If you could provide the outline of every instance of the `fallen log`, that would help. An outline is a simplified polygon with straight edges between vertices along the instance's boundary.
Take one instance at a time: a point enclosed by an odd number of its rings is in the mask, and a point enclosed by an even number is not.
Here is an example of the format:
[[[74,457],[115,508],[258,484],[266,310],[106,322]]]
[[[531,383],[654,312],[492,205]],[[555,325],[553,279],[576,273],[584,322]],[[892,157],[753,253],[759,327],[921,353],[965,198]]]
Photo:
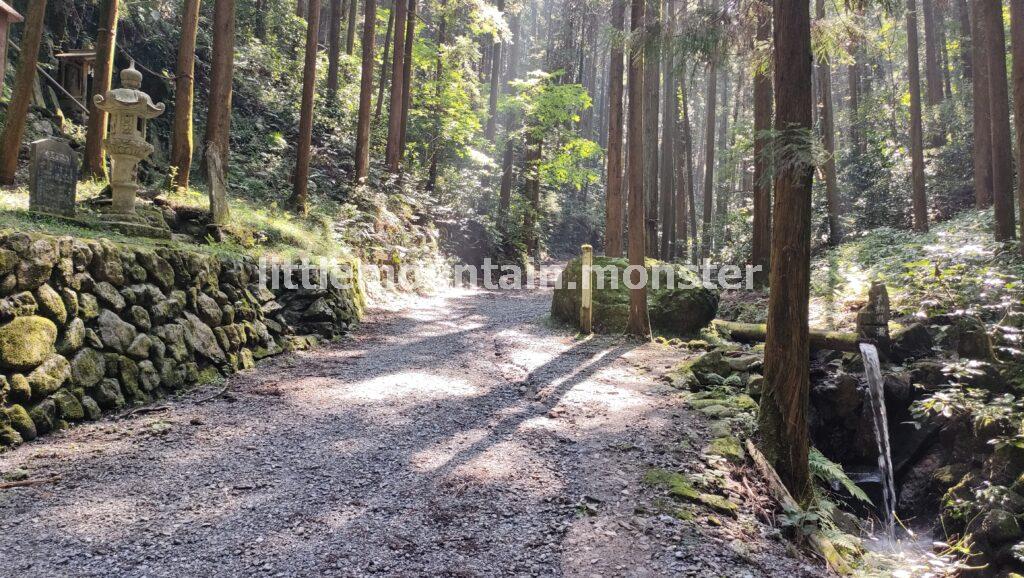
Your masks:
[[[796,512],[803,511],[782,482],[774,468],[751,440],[746,439],[746,448],[748,453],[765,482],[772,497],[784,508]],[[824,559],[829,568],[838,574],[845,576],[851,574],[853,570],[845,559],[836,549],[832,542],[819,531],[814,531],[808,537],[809,544],[814,551]]]
[[[856,333],[817,330],[812,328],[809,333],[811,348],[819,350],[824,349],[855,353],[859,351],[859,339]],[[711,322],[719,331],[726,331],[731,339],[738,342],[749,343],[764,342],[766,338],[766,324],[742,323],[716,319]]]

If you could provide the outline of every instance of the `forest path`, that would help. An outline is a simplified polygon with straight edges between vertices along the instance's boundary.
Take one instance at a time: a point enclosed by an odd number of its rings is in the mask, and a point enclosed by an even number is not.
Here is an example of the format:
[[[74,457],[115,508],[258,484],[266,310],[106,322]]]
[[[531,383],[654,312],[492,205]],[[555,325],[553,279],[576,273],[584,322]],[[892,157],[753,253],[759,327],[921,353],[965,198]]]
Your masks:
[[[785,556],[785,546],[729,519],[720,528],[649,512],[660,493],[639,483],[647,468],[680,466],[671,460],[697,459],[694,450],[679,451],[680,441],[702,427],[657,376],[679,358],[679,350],[609,337],[581,340],[547,320],[550,289],[501,293],[459,289],[372,313],[352,338],[311,351],[279,356],[230,379],[230,394],[210,403],[195,403],[210,391],[197,391],[169,403],[166,411],[80,426],[0,456],[0,473],[24,469],[31,478],[60,477],[52,483],[0,492],[0,576],[352,576],[375,575],[789,576],[816,575],[814,569]]]

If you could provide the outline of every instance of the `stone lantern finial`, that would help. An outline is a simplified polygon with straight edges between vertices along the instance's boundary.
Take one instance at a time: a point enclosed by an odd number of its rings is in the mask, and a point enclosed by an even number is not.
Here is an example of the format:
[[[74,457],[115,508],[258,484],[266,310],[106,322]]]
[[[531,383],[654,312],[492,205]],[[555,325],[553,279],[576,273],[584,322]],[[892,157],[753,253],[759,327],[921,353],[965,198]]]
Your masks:
[[[128,68],[122,70],[120,73],[121,84],[123,88],[135,89],[137,90],[141,88],[142,80],[142,75],[135,67],[135,61],[131,60]]]

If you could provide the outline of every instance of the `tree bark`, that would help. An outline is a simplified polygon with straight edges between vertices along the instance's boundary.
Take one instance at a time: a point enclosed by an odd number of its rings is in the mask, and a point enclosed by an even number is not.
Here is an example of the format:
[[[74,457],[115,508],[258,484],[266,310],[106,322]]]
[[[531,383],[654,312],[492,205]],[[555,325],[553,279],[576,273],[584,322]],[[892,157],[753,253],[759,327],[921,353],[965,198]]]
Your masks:
[[[961,64],[964,77],[968,79],[972,78],[973,71],[972,44],[972,38],[973,32],[970,17],[970,13],[967,0],[954,0],[956,7],[960,33],[959,43]]]
[[[441,145],[440,141],[443,101],[442,103],[443,89],[442,79],[444,74],[443,48],[446,42],[447,26],[446,1],[442,1],[436,17],[438,21],[436,37],[438,49],[436,53],[435,68],[435,92],[434,123],[435,137],[432,141],[430,151],[430,161],[427,181],[424,188],[428,191],[434,191],[438,176],[438,167]],[[499,213],[499,221],[507,212],[507,206],[506,211]],[[504,173],[501,184],[504,186]]]
[[[842,234],[840,219],[840,203],[837,180],[835,156],[835,135],[832,92],[831,67],[827,61],[819,60],[817,64],[820,110],[820,125],[823,144],[827,157],[821,168],[825,178],[826,191],[827,219],[829,228],[828,245],[835,246],[841,242]],[[816,0],[816,16],[820,21],[825,19],[825,0]],[[932,0],[922,0],[928,2]]]
[[[1024,240],[1024,0],[1010,0],[1011,26],[1011,36],[1013,56],[1012,76],[1013,80],[1014,106],[1014,123],[1016,135],[1016,143],[1018,175],[1017,190],[1020,215],[1021,231],[1020,237]],[[1020,249],[1024,254],[1024,243]]]
[[[664,85],[662,138],[661,143],[660,205],[659,212],[661,216],[661,235],[659,253],[663,260],[671,261],[673,240],[675,233],[674,203],[676,155],[675,148],[678,113],[678,105],[676,88],[673,52],[669,49],[664,56],[664,65],[663,79]],[[675,22],[674,9],[671,0],[666,0],[665,9],[668,13],[665,38],[670,38],[674,31]]]
[[[396,11],[395,7],[389,12],[389,16],[384,39],[383,50],[378,87],[378,93],[373,117],[375,123],[379,118],[382,112],[384,97],[385,92],[390,51],[392,43],[392,36],[394,28],[394,22]],[[398,4],[398,0],[393,0],[394,4]]]
[[[920,83],[919,49],[916,0],[907,0],[907,10],[906,21],[908,44],[908,77],[910,85],[910,114],[911,120],[910,147],[912,166],[911,176],[912,184],[913,226],[915,231],[928,232],[928,218],[924,168],[923,149],[922,109]]]
[[[1015,238],[1016,233],[1013,197],[1013,165],[1006,69],[1006,44],[1001,0],[978,0],[982,10],[978,13],[985,31],[978,38],[978,43],[984,44],[987,68],[991,140],[992,188],[995,222],[995,240],[1004,241]]]
[[[404,158],[407,142],[408,119],[411,105],[413,72],[413,53],[415,34],[417,0],[409,0],[409,10],[405,38],[403,65],[403,94],[401,106],[399,141],[399,159]]]
[[[402,116],[401,112],[404,95],[404,63],[405,57],[404,50],[406,31],[406,22],[408,14],[408,0],[396,0],[394,44],[389,108],[388,135],[385,154],[386,168],[393,173],[399,173],[402,159],[400,143],[401,135]]]
[[[96,54],[92,95],[86,104],[90,109],[86,135],[86,142],[83,166],[83,176],[106,180],[107,174],[103,142],[107,133],[108,114],[96,107],[92,97],[98,94],[103,95],[111,88],[114,64],[114,57],[118,19],[118,0],[103,0],[100,6],[100,18],[97,35]]]
[[[199,19],[200,0],[184,0],[181,33],[175,78],[175,104],[170,165],[176,168],[173,185],[178,188],[188,189],[194,147],[193,126],[195,50]]]
[[[535,129],[527,129],[525,152],[525,194],[528,204],[524,216],[524,222],[523,226],[526,250],[529,257],[536,260],[539,256],[539,242],[537,228],[540,209],[540,177],[539,172],[542,155],[542,141],[536,134]]]
[[[925,40],[925,72],[927,105],[936,106],[942,103],[944,96],[943,90],[939,48],[938,44],[939,34],[938,28],[942,23],[936,21],[936,11],[935,0],[922,0]]]
[[[302,98],[300,111],[299,138],[297,149],[296,165],[293,175],[293,192],[290,204],[296,213],[305,216],[308,212],[308,185],[316,77],[316,72],[318,45],[317,38],[319,28],[320,6],[321,0],[308,0],[307,9],[307,26]]]
[[[13,186],[17,169],[20,146],[24,131],[26,119],[36,78],[36,70],[46,11],[46,0],[38,0],[29,4],[25,17],[25,23],[22,35],[18,63],[12,97],[7,107],[6,124],[0,142],[4,145],[0,149],[0,184]]]
[[[681,219],[681,225],[677,224],[679,235],[684,244],[679,256],[685,260],[692,259],[697,252],[691,248],[695,245],[696,233],[696,221],[694,183],[695,178],[693,156],[693,139],[688,102],[689,94],[687,79],[687,71],[683,70],[680,74],[680,84],[682,115],[682,126],[681,135],[684,158],[684,162],[681,168],[685,173],[684,189],[681,194],[684,198],[681,203],[677,205],[677,211],[682,210],[683,214],[676,217]],[[677,187],[680,182],[677,178]]]
[[[358,14],[358,0],[348,0],[348,18],[346,36],[346,53],[351,56],[354,52],[354,47],[356,32],[356,22]]]
[[[623,81],[624,69],[623,38],[626,0],[612,0],[611,23],[616,35],[611,48],[609,71],[609,101],[606,192],[605,254],[610,257],[622,257],[623,217],[622,213],[623,203],[622,169],[623,155]]]
[[[235,0],[215,0],[214,11],[212,56],[208,102],[207,124],[204,139],[204,148],[214,147],[225,171],[229,163],[230,146],[229,142],[231,115],[233,64],[235,41]]]
[[[977,209],[989,208],[993,201],[991,120],[988,65],[985,49],[984,36],[983,0],[972,0],[971,8],[972,54],[972,87],[974,142],[973,158],[975,197]]]
[[[660,39],[658,35],[660,24],[660,0],[647,0],[646,12],[644,22],[644,75],[643,132],[645,140],[644,148],[645,154],[640,158],[644,173],[644,187],[646,195],[646,232],[647,256],[658,257],[659,188],[659,149],[658,145],[659,127],[660,77]]]
[[[770,148],[770,137],[772,110],[772,80],[765,70],[758,68],[754,78],[754,100],[753,223],[751,265],[762,269],[754,273],[753,281],[761,287],[767,284],[769,271],[771,240],[771,165],[768,156]],[[770,0],[758,3],[757,28],[756,37],[759,44],[770,43],[772,23],[771,6]]]
[[[375,30],[376,12],[376,0],[365,0],[364,9],[364,21],[362,43],[362,60],[358,119],[357,123],[355,157],[356,165],[355,177],[356,181],[362,181],[368,176],[369,168],[369,144],[371,116],[371,104],[373,88]]]
[[[765,387],[760,403],[759,421],[760,447],[796,500],[804,502],[812,495],[808,468],[809,342],[808,314],[810,263],[811,197],[813,166],[807,162],[807,144],[812,128],[812,63],[809,7],[806,0],[775,0],[774,45],[775,129],[783,147],[776,148],[781,151],[796,149],[796,157],[780,159],[775,179],[770,286],[776,289],[769,296],[765,350]]]
[[[631,43],[628,61],[628,99],[629,113],[627,135],[628,161],[628,243],[627,254],[630,267],[630,283],[637,289],[631,289],[626,334],[649,340],[651,333],[647,304],[647,287],[641,283],[641,269],[645,266],[646,246],[644,176],[644,156],[645,152],[644,113],[645,56],[643,47],[636,43]],[[645,0],[631,0],[631,33],[635,36],[645,23]]]
[[[704,162],[705,166],[703,188],[703,217],[701,231],[701,240],[700,257],[701,261],[710,257],[712,238],[712,226],[714,195],[715,139],[715,128],[718,66],[717,56],[713,55],[710,60],[708,71],[707,90],[705,113],[705,147]]]
[[[327,87],[328,99],[331,103],[336,102],[339,85],[339,77],[341,42],[341,28],[343,15],[345,11],[342,0],[330,0],[330,20]],[[356,0],[348,0],[354,2]]]
[[[496,135],[497,117],[497,106],[501,88],[500,80],[501,76],[500,72],[501,68],[503,47],[500,41],[493,44],[490,72],[490,90],[488,98],[488,116],[487,123],[485,127],[485,138],[493,143]],[[497,0],[496,6],[498,11],[504,13],[505,5],[505,0]]]

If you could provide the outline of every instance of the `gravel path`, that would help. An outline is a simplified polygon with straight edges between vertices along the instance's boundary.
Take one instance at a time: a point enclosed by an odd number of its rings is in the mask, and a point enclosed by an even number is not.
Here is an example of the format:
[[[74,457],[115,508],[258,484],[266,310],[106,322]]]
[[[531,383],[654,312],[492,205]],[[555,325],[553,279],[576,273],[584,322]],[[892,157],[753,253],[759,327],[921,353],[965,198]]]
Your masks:
[[[165,411],[83,425],[0,456],[0,473],[60,478],[38,486],[0,491],[0,576],[484,576],[509,575],[656,576],[817,576],[820,569],[786,555],[786,547],[750,514],[722,520],[707,511],[688,521],[657,513],[658,491],[639,483],[646,469],[698,462],[703,427],[657,378],[680,355],[678,350],[605,337],[582,341],[548,321],[549,290],[512,293],[456,291],[417,300],[410,306],[375,311],[352,339],[311,351],[273,358],[252,371],[230,378],[230,394],[210,403],[195,403],[213,388],[169,402]]]

